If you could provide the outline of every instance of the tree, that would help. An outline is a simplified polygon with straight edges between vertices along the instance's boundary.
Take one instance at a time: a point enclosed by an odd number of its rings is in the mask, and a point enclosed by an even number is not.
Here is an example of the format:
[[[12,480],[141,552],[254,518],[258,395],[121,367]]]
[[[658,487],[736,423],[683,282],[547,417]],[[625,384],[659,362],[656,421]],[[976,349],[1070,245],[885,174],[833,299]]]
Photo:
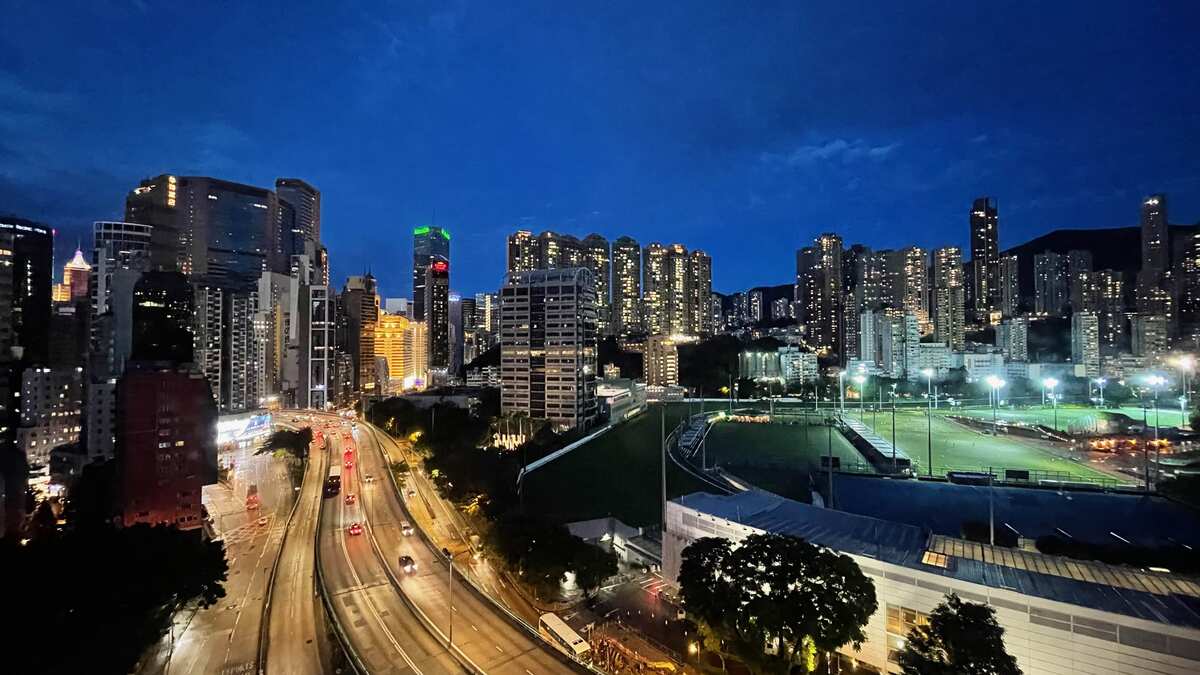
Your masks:
[[[586,542],[576,537],[578,541],[571,563],[571,568],[575,575],[577,585],[583,590],[586,596],[591,596],[605,580],[617,574],[618,570],[616,556],[611,552]]]
[[[1003,641],[1003,628],[996,622],[994,609],[986,605],[962,601],[956,594],[951,594],[933,610],[927,625],[917,627],[909,635],[898,659],[904,675],[1020,675],[1021,671],[1013,657],[1006,652]]]
[[[752,535],[736,545],[725,539],[703,538],[684,549],[679,579],[684,608],[700,625],[708,648],[715,641],[757,673],[786,672],[794,665],[811,672],[817,651],[833,651],[848,643],[858,648],[865,639],[864,626],[877,607],[873,584],[849,557],[816,546],[798,538],[780,535]]]
[[[284,451],[299,459],[307,458],[309,445],[313,442],[313,433],[311,427],[305,427],[298,430],[278,429],[271,434],[256,454],[264,454],[269,452]]]

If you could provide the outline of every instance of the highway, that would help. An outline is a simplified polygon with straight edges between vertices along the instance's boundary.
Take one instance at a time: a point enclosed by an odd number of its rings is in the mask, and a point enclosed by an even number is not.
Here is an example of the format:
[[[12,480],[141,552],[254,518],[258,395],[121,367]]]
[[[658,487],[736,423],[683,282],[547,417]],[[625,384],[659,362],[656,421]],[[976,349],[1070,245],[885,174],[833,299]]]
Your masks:
[[[322,486],[326,471],[326,452],[313,452],[308,462],[302,488],[280,556],[269,607],[268,628],[260,651],[265,662],[258,665],[268,673],[314,675],[331,671],[332,647],[327,642],[328,628],[324,611],[316,590],[314,572],[315,542]]]
[[[452,636],[455,653],[472,671],[501,675],[542,675],[577,672],[576,668],[539,638],[509,622],[491,602],[474,591],[458,577],[458,566],[467,562],[468,554],[456,561],[452,592],[449,584],[448,569],[440,552],[436,553],[420,534],[404,536],[399,525],[406,521],[413,522],[387,475],[388,470],[379,437],[386,436],[360,421],[354,436],[358,444],[357,475],[372,474],[377,479],[364,489],[358,503],[369,525],[369,530],[390,570],[405,595],[434,626],[434,632],[441,643]],[[400,555],[411,555],[418,563],[416,574],[405,574],[398,563]],[[451,591],[454,599],[453,627],[448,609]]]
[[[354,654],[368,673],[410,673],[430,675],[463,672],[463,668],[429,631],[400,595],[390,579],[378,550],[397,551],[395,547],[376,547],[375,538],[395,528],[395,520],[378,520],[363,505],[386,488],[382,480],[366,485],[360,480],[361,470],[344,471],[341,495],[321,499],[317,546],[317,563],[338,624],[345,634]],[[342,440],[342,429],[330,430],[329,461],[340,461],[345,448],[353,445]],[[347,528],[355,521],[365,526],[364,534],[350,535]],[[345,496],[351,493],[359,495],[358,504],[346,504]],[[375,469],[377,477],[384,477],[381,469]]]
[[[208,609],[179,612],[174,619],[170,632],[143,661],[139,672],[149,675],[158,673],[185,674],[217,673],[224,675],[255,672],[256,668],[264,598],[295,494],[285,461],[268,455],[254,456],[254,448],[241,448],[228,457],[233,465],[227,482],[205,487],[204,502],[214,522],[214,528],[225,543],[229,569],[225,588],[226,596]],[[246,496],[250,485],[256,485],[262,506],[253,512],[246,509]],[[266,524],[258,524],[261,517],[267,518]]]

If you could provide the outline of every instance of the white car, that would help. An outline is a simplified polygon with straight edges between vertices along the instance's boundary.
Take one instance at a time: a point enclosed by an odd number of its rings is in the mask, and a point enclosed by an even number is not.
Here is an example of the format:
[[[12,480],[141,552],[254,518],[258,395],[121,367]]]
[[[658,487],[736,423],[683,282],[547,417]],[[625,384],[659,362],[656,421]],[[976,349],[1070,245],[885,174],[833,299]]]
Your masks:
[[[406,536],[410,536],[414,534],[414,529],[410,522],[404,521],[401,525],[401,529],[402,535]]]

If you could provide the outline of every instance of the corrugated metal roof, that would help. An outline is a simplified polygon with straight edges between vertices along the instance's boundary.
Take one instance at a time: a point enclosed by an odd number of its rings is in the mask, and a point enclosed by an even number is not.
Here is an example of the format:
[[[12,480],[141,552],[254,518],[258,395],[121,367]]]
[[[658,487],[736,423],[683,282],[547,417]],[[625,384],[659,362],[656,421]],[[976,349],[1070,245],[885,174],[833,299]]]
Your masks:
[[[1168,624],[1200,628],[1200,587],[1189,579],[1168,575],[1150,575],[1165,593],[1152,593],[1142,573],[1120,567],[993,547],[955,539],[934,536],[925,528],[804,504],[762,491],[753,490],[732,495],[693,493],[674,500],[688,508],[768,532],[791,535],[837,551],[864,556],[929,573],[1042,598]],[[947,568],[921,563],[927,548],[953,557]]]

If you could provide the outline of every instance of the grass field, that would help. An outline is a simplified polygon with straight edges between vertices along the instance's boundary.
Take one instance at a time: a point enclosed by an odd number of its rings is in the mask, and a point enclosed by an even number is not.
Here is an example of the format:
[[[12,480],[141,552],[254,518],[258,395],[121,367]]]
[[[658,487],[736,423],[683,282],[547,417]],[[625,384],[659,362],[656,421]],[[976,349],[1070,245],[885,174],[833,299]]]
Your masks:
[[[1059,457],[1049,451],[1037,447],[1033,442],[1006,436],[995,437],[974,431],[935,415],[932,421],[932,454],[935,475],[951,470],[1016,469],[1051,472],[1062,472],[1074,478],[1089,480],[1122,480],[1075,461]],[[915,461],[921,474],[926,473],[928,448],[927,421],[923,412],[903,411],[896,414],[896,445]],[[891,414],[879,414],[875,431],[886,439],[891,439]],[[873,421],[869,413],[865,420],[869,426]]]
[[[1121,414],[1140,424],[1144,419],[1153,427],[1156,414],[1153,409],[1145,410],[1139,407],[1108,408],[1101,410],[1091,407],[1072,405],[1062,405],[1057,408],[1057,426],[1055,422],[1055,410],[1051,407],[1001,408],[995,413],[998,420],[1043,425],[1064,431],[1086,433],[1117,431],[1115,427],[1104,428],[1103,424]],[[1178,408],[1159,408],[1157,412],[1160,427],[1177,427],[1187,423],[1186,417],[1181,414]],[[992,419],[992,410],[988,408],[941,409],[942,414],[953,414],[975,417],[986,420]]]
[[[844,437],[836,431],[830,436],[828,426],[769,424],[743,424],[724,422],[714,425],[706,439],[708,463],[790,464],[798,468],[821,468],[821,458],[827,454],[832,439],[832,454],[844,464],[861,463],[865,461]]]
[[[538,513],[558,522],[569,522],[612,515],[630,525],[656,525],[661,518],[660,455],[660,406],[652,406],[649,410],[589,443],[531,473],[525,483],[525,506],[533,513]],[[668,496],[673,497],[704,489],[704,485],[668,461]],[[667,405],[666,416],[667,431],[671,430],[689,410],[686,404]]]

